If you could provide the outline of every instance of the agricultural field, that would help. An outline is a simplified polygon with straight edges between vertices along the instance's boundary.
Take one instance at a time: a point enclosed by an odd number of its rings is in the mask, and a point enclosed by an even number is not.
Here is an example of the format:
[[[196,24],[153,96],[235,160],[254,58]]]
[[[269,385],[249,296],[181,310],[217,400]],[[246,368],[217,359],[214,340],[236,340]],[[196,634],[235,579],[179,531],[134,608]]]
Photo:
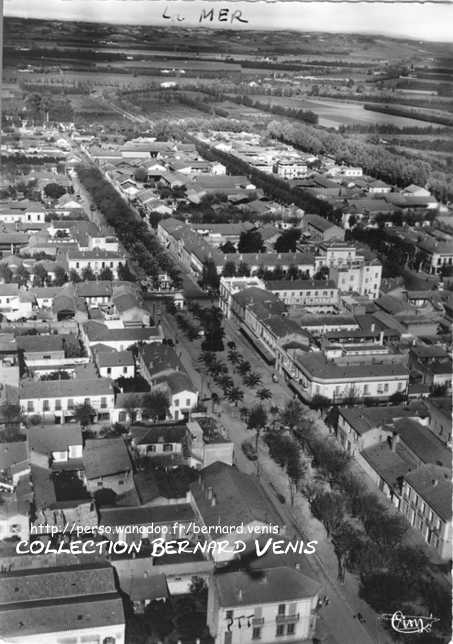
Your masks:
[[[260,102],[278,105],[282,105],[286,107],[313,111],[319,116],[319,125],[325,127],[330,127],[338,129],[342,125],[388,123],[400,127],[419,127],[432,125],[436,127],[435,123],[431,123],[426,121],[422,122],[418,120],[410,118],[375,112],[372,110],[365,110],[362,104],[358,102],[347,101],[310,97],[311,98],[291,97],[278,97],[262,95],[252,97]]]

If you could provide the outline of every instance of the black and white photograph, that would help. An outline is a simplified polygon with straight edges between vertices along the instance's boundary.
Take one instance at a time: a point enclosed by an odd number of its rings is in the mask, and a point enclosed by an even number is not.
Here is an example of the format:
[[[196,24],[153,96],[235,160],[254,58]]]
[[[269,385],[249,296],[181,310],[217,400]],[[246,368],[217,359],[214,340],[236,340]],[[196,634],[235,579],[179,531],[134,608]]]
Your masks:
[[[453,33],[453,2],[333,0],[0,0],[0,644],[452,644],[452,611]]]

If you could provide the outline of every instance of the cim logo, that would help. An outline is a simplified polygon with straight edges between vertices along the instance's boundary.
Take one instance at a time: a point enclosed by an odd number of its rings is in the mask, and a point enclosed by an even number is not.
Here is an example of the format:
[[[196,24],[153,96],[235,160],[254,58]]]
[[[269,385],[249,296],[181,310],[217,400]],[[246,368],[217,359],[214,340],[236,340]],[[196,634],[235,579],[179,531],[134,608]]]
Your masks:
[[[392,614],[383,614],[382,618],[387,621],[390,621],[391,626],[394,631],[401,634],[414,634],[429,633],[432,631],[432,627],[434,623],[439,621],[439,619],[432,616],[422,616],[406,615],[401,611],[397,611]]]

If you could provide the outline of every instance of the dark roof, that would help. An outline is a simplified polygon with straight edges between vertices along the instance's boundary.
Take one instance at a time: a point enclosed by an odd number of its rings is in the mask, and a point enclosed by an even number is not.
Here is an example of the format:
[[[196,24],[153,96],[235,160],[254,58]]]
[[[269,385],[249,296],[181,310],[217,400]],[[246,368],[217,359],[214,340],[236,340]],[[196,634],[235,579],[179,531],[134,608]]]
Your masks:
[[[137,507],[126,507],[104,508],[100,510],[100,524],[109,526],[142,525],[150,525],[158,523],[164,523],[176,521],[192,521],[196,518],[191,505],[187,503],[182,504],[172,504],[159,506],[145,507],[141,506]]]
[[[402,442],[424,463],[432,463],[446,467],[451,464],[452,458],[452,451],[448,448],[426,427],[413,419],[405,418],[394,423],[395,430],[399,435]]]
[[[134,366],[134,358],[132,352],[127,350],[123,351],[116,351],[96,351],[95,354],[97,363],[99,367],[129,366]]]
[[[387,441],[383,441],[362,451],[361,455],[379,475],[392,489],[397,485],[397,480],[411,470],[411,465],[401,457],[399,453],[391,449]]]
[[[111,395],[113,392],[111,381],[107,378],[85,379],[77,379],[49,381],[40,381],[24,382],[19,389],[19,395],[21,400],[42,398],[53,398],[64,397],[75,398],[81,396]]]
[[[297,352],[297,363],[313,377],[329,380],[336,379],[359,378],[363,377],[364,381],[368,378],[380,378],[390,376],[408,377],[408,370],[407,366],[398,362],[384,362],[378,359],[382,356],[365,356],[366,360],[365,359],[360,363],[352,362],[339,362],[340,359],[336,360],[327,360],[322,352],[311,352],[307,353]]]
[[[87,439],[85,445],[83,459],[87,478],[90,479],[111,475],[130,470],[132,466],[127,448],[123,439],[119,437],[120,438]]]
[[[398,418],[415,417],[418,415],[416,411],[402,406],[377,407],[357,406],[352,407],[339,407],[339,413],[358,434],[362,435],[373,428],[382,426],[389,423]]]
[[[161,337],[160,327],[130,328],[126,328],[110,329],[105,325],[95,321],[85,322],[83,326],[90,342],[123,341],[133,343],[141,341],[145,341],[153,337]]]
[[[166,576],[164,573],[147,576],[126,577],[121,580],[121,589],[130,596],[131,601],[156,600],[167,599],[169,595]]]
[[[235,468],[220,462],[216,462],[200,471],[200,480],[191,486],[192,493],[201,516],[206,525],[215,525],[219,523],[231,525],[239,525],[243,522],[259,521],[263,523],[280,525],[280,517],[264,493],[256,477],[241,472]],[[216,501],[214,506],[206,493],[208,487],[212,488]]]
[[[283,566],[261,570],[261,574],[252,575],[244,571],[217,574],[213,577],[217,592],[219,604],[222,608],[241,606],[256,605],[281,602],[315,597],[321,588],[319,584],[296,569]]]
[[[137,425],[130,427],[130,432],[136,444],[141,445],[160,443],[182,443],[187,432],[187,425],[158,424],[147,427]]]
[[[57,604],[54,599],[14,604],[0,608],[0,619],[2,627],[2,636],[18,638],[42,633],[44,635],[56,631],[60,631],[64,634],[72,630],[86,629],[87,632],[98,627],[124,624],[123,602],[116,592],[108,594],[95,594],[79,598],[67,598],[59,600]]]
[[[266,288],[270,291],[281,291],[304,290],[312,290],[317,289],[319,290],[336,289],[337,287],[334,281],[330,280],[271,280],[265,282]]]
[[[26,441],[18,441],[16,442],[0,443],[0,470],[7,469],[12,466],[25,460],[28,456],[28,450]]]
[[[0,586],[0,605],[13,604],[32,601],[78,597],[89,595],[96,595],[115,592],[113,568],[108,565],[98,563],[73,566],[75,567],[65,566],[53,568],[38,568],[23,570],[14,570],[7,575],[2,577],[2,582]]]
[[[305,220],[307,224],[322,232],[324,232],[332,228],[340,228],[334,224],[326,219],[318,215],[307,215]]]
[[[80,426],[77,424],[67,424],[69,425],[51,426],[34,426],[29,429],[27,433],[30,449],[47,455],[54,451],[63,451],[67,450],[69,446],[78,445],[82,445],[82,435]]]
[[[156,374],[162,371],[171,370],[180,370],[182,365],[174,349],[167,345],[156,343],[152,343],[142,347],[140,351],[141,355],[150,375]]]
[[[431,464],[426,464],[405,475],[405,479],[411,486],[444,521],[449,521],[452,517],[452,505],[451,501],[452,497],[451,468],[441,467]]]
[[[59,351],[64,349],[64,341],[68,336],[53,334],[51,335],[25,335],[17,336],[17,347],[27,353],[32,352],[55,351]]]
[[[175,395],[181,392],[186,391],[196,392],[197,390],[193,384],[191,380],[187,374],[182,372],[174,372],[163,377],[163,379],[167,384],[172,394]]]

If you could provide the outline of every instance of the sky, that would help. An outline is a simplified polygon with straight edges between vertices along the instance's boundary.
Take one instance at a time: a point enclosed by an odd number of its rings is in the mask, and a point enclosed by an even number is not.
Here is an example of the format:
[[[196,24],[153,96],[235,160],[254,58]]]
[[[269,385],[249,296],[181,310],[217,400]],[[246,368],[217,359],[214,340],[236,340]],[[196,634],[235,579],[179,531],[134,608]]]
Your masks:
[[[369,33],[431,41],[453,42],[453,2],[414,2],[410,5],[406,2],[343,2],[339,0],[320,2],[289,2],[259,1],[251,2],[224,0],[191,0],[80,0],[4,0],[4,11],[7,16],[100,22],[114,22],[126,24],[152,24],[159,25],[180,24],[186,27],[198,25],[201,9],[229,7],[240,10],[248,23],[235,22],[233,28],[274,29],[289,29],[303,31],[312,31],[358,33]],[[208,25],[229,28],[227,21]],[[178,23],[176,18],[177,14],[185,19]],[[164,11],[171,19],[163,18]]]

